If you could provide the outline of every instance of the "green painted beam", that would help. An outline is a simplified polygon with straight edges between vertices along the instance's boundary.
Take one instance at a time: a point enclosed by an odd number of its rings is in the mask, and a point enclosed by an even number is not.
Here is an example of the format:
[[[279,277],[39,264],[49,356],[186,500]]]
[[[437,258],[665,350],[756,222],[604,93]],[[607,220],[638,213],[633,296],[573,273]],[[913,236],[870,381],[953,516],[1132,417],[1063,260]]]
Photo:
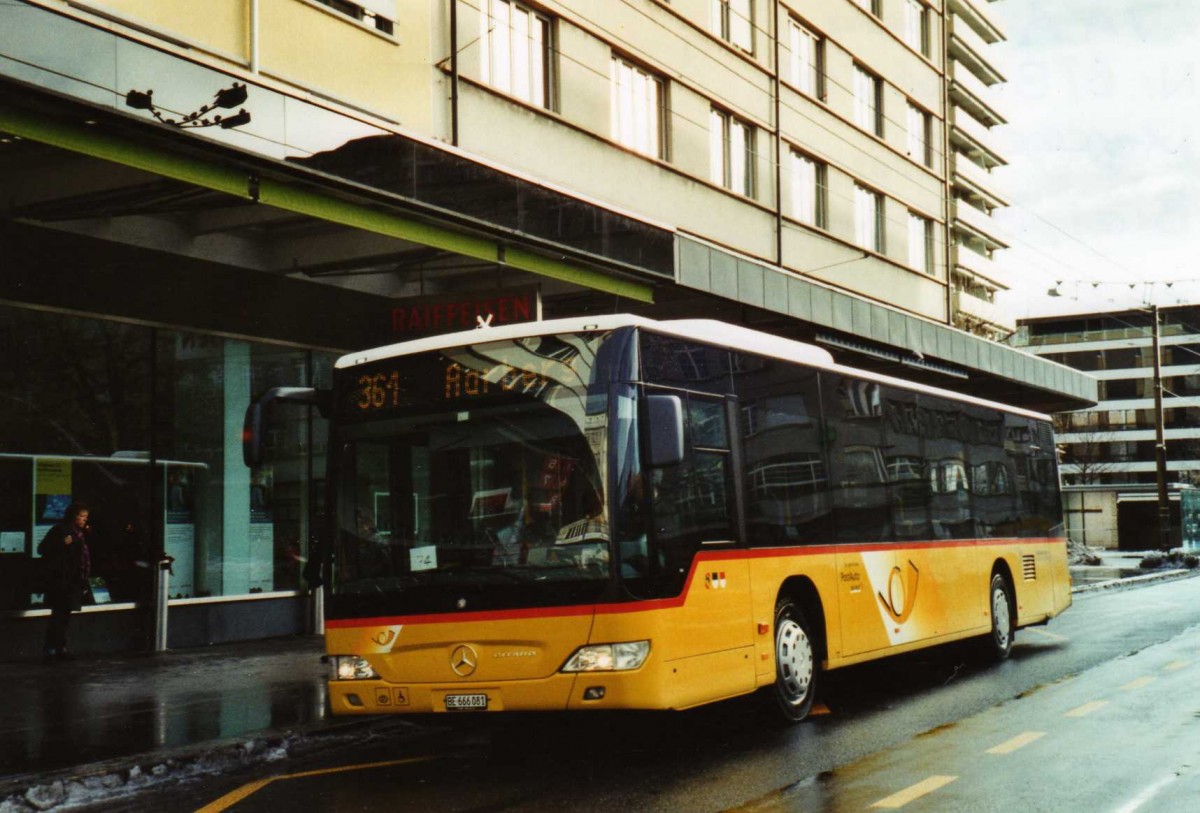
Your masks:
[[[261,180],[258,201],[269,206],[366,231],[389,236],[489,262],[497,262],[520,270],[644,302],[653,302],[653,287],[644,283],[617,278],[576,263],[550,258],[523,248],[414,219],[273,179]],[[21,137],[245,199],[250,199],[250,179],[246,172],[123,139],[93,128],[50,120],[10,108],[0,107],[0,129]]]
[[[67,124],[31,115],[21,111],[0,107],[0,129],[22,137],[78,153],[139,169],[176,180],[243,198],[249,199],[247,177],[244,172],[119,138],[91,127]]]
[[[487,261],[500,263],[518,269],[644,302],[653,302],[652,288],[646,284],[616,278],[595,270],[563,260],[558,260],[512,245],[502,246],[492,239],[465,234],[444,227],[415,220],[387,211],[359,205],[313,191],[263,178],[260,188],[260,202],[266,205],[375,233],[385,235]]]

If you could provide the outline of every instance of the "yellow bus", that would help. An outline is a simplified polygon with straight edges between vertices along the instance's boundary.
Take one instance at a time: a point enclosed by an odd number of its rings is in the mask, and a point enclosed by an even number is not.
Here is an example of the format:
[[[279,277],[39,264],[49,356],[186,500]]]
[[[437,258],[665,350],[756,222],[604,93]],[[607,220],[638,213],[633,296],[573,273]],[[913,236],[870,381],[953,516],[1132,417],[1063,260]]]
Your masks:
[[[1007,658],[1017,629],[1046,622],[1071,604],[1053,435],[1046,416],[840,365],[821,348],[710,320],[664,321],[615,315],[490,328],[428,338],[346,356],[336,364],[332,394],[295,390],[270,395],[248,413],[247,460],[255,460],[263,403],[276,397],[322,403],[331,418],[328,487],[332,519],[322,557],[331,710],[338,714],[594,709],[684,709],[758,691],[770,713],[794,723],[808,715],[819,683],[840,667],[971,637],[996,658]]]

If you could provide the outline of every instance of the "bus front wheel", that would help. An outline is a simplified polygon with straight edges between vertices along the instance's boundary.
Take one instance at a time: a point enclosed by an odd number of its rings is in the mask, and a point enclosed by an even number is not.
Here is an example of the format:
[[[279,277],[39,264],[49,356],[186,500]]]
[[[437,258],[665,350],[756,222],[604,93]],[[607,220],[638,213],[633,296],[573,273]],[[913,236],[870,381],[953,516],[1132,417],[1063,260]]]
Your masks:
[[[818,672],[814,639],[811,626],[802,609],[792,599],[784,597],[777,605],[775,615],[775,646],[776,678],[770,694],[777,720],[787,724],[797,724],[808,716],[814,701]]]
[[[991,620],[991,631],[984,641],[988,656],[998,662],[1008,658],[1012,649],[1015,631],[1015,620],[1014,603],[1011,590],[1005,577],[999,572],[992,574],[989,591],[989,604]]]

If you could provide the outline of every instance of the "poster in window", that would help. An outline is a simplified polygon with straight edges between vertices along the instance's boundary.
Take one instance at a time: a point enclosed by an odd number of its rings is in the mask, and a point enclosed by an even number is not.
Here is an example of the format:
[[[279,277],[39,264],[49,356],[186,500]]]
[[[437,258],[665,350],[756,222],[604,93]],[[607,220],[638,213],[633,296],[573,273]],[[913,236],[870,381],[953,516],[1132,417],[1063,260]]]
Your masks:
[[[164,546],[166,554],[172,558],[169,594],[171,598],[190,598],[194,596],[195,526],[194,518],[192,473],[186,466],[167,466],[166,475],[166,516]]]
[[[249,540],[249,589],[251,593],[268,592],[274,589],[274,515],[272,505],[273,470],[269,467],[262,467],[252,471],[249,497],[250,517]]]

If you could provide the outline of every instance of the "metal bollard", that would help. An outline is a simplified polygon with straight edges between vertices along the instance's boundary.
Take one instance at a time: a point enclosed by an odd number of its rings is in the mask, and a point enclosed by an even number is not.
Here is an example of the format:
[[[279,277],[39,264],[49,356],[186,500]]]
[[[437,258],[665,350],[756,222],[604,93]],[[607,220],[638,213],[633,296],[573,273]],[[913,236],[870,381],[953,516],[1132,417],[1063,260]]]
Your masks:
[[[312,591],[312,632],[317,635],[324,635],[325,631],[324,604],[324,590],[320,587]]]
[[[165,559],[158,562],[158,566],[156,574],[155,607],[155,627],[154,652],[163,652],[167,650],[168,622],[168,608],[171,567],[172,559]]]

